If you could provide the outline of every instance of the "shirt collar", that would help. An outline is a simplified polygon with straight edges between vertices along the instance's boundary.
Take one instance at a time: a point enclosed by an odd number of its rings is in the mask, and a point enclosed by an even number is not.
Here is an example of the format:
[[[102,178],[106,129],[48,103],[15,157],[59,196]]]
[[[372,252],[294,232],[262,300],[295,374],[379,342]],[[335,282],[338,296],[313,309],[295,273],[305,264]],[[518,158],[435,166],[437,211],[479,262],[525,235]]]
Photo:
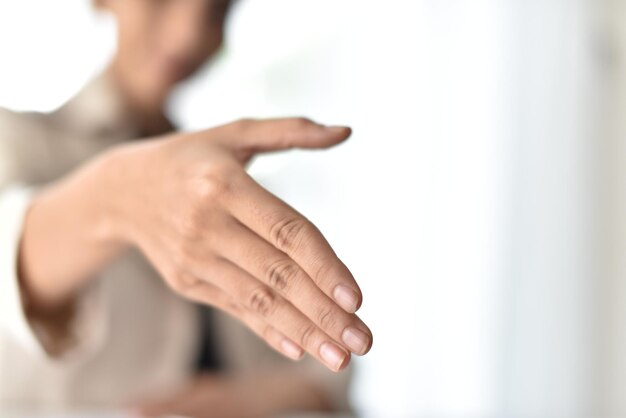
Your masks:
[[[108,73],[104,72],[92,80],[75,96],[55,112],[57,118],[61,119],[64,126],[91,137],[109,137],[113,135],[121,137],[133,137],[139,134],[139,128],[133,121],[125,107],[119,88]]]

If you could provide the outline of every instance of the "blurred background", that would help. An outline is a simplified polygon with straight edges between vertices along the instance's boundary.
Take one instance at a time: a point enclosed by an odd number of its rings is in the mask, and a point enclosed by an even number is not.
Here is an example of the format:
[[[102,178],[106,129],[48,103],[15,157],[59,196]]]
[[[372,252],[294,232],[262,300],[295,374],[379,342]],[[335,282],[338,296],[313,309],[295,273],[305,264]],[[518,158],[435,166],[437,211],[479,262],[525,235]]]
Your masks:
[[[230,20],[226,44],[218,59],[179,92],[171,107],[183,129],[201,129],[238,118],[302,115],[327,123],[347,124],[355,128],[352,140],[329,152],[296,151],[257,159],[250,170],[257,180],[316,222],[359,281],[365,294],[362,316],[375,333],[374,349],[357,361],[351,401],[363,417],[626,417],[626,220],[625,115],[626,83],[623,55],[625,4],[608,0],[240,0]],[[87,0],[0,1],[0,106],[16,110],[53,111],[105,67],[115,45],[113,21],[94,12]]]

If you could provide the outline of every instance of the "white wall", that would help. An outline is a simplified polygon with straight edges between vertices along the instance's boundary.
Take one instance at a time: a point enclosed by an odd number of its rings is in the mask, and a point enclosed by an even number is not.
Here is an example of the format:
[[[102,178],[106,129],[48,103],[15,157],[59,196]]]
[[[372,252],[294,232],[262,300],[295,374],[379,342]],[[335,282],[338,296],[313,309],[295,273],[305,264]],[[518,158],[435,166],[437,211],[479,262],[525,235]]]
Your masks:
[[[485,1],[314,1],[267,0],[247,2],[234,22],[227,59],[214,69],[213,80],[193,86],[177,111],[187,126],[202,127],[209,121],[225,121],[240,115],[283,115],[300,114],[335,123],[349,123],[356,133],[347,144],[329,153],[297,153],[260,160],[252,170],[262,182],[318,223],[362,285],[366,296],[362,316],[372,325],[376,341],[372,352],[360,362],[354,393],[355,403],[371,417],[440,416],[489,416],[497,406],[500,344],[499,336],[500,274],[506,251],[502,229],[506,221],[509,143],[501,124],[506,117],[506,31],[502,8]]]
[[[603,250],[598,221],[602,208],[598,192],[602,186],[600,174],[601,151],[606,132],[602,115],[606,110],[605,68],[602,64],[605,29],[598,19],[601,3],[585,0],[519,1],[513,6],[516,53],[514,58],[516,94],[511,98],[516,121],[511,127],[515,142],[513,197],[511,204],[512,233],[510,239],[512,250],[508,278],[507,334],[504,353],[507,363],[503,378],[505,416],[562,417],[599,416],[596,402],[598,377],[597,339],[602,331],[598,315],[597,296],[602,277],[598,257]]]
[[[48,111],[53,109],[69,98],[85,84],[93,74],[105,65],[114,48],[114,25],[104,17],[93,14],[90,0],[67,0],[61,1],[27,0],[22,1],[0,0],[0,106],[18,110],[35,110]]]

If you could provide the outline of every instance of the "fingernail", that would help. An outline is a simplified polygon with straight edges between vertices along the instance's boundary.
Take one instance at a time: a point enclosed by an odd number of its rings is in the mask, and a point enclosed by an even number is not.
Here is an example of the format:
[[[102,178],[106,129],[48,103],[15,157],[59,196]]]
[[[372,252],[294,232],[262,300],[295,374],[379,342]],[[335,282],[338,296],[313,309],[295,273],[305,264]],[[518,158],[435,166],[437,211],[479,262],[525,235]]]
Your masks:
[[[342,285],[338,285],[334,290],[333,295],[337,303],[345,310],[350,313],[355,313],[358,309],[359,305],[358,296],[356,292],[346,286]]]
[[[354,327],[347,327],[342,334],[342,340],[351,351],[356,354],[361,355],[365,354],[369,347],[370,343],[370,339],[367,334],[360,330]]]
[[[338,371],[342,369],[345,365],[346,360],[347,356],[346,356],[345,352],[335,345],[328,342],[326,342],[321,345],[320,350],[320,354],[322,358],[326,364],[331,370]]]
[[[283,339],[280,344],[281,350],[286,356],[296,361],[300,360],[302,357],[304,352],[301,348],[291,341],[287,339]]]
[[[344,126],[326,126],[326,129],[335,132],[342,132],[351,128]]]

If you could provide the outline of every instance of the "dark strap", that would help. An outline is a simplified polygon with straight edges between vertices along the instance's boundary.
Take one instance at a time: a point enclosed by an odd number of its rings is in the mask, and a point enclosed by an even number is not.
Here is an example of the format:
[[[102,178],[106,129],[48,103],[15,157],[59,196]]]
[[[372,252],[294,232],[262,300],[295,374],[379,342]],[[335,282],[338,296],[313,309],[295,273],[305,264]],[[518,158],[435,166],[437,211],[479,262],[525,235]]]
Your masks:
[[[214,328],[214,318],[215,314],[212,308],[205,306],[198,306],[198,313],[200,317],[200,344],[197,361],[196,362],[196,372],[211,372],[220,371],[222,368],[222,362],[220,358]]]

